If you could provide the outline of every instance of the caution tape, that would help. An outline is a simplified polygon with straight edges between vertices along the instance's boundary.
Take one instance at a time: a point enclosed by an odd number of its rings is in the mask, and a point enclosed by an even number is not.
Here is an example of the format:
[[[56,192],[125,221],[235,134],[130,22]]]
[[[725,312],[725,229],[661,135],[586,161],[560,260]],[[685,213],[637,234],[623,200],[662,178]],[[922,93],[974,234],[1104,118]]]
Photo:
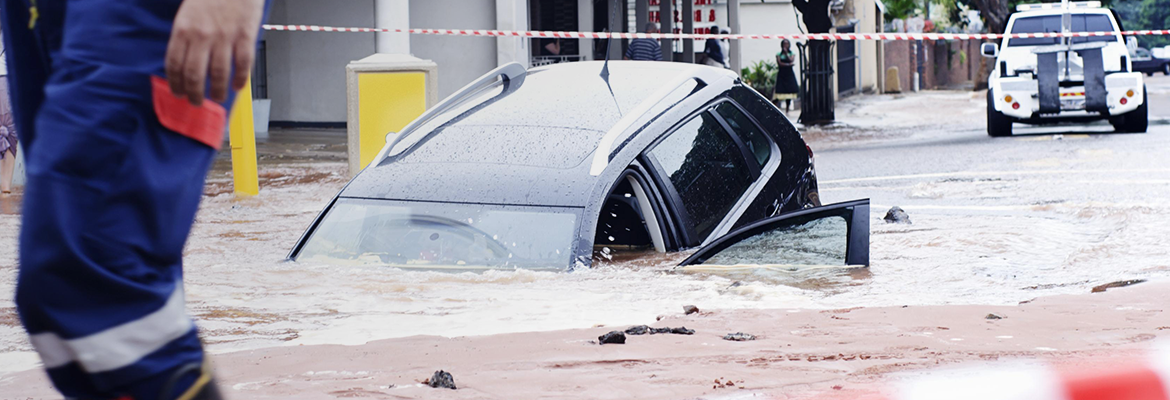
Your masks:
[[[1093,366],[1093,362],[1082,362],[1075,368],[1009,362],[993,367],[944,371],[899,382],[895,389],[869,395],[854,395],[850,397],[874,400],[1112,400],[1170,400],[1170,351],[1170,342],[1162,344],[1145,357]],[[823,396],[831,399],[838,396]]]
[[[590,32],[544,31],[471,30],[371,28],[338,27],[309,25],[277,25],[265,24],[262,28],[273,31],[336,32],[351,33],[400,33],[432,35],[498,37],[556,38],[565,39],[666,39],[679,40],[688,39],[695,40],[718,39],[740,40],[765,39],[816,40],[984,40],[1027,38],[1096,37],[1117,35],[1115,32],[1063,32],[1003,34],[933,33],[840,33],[788,34],[706,34],[660,33]],[[1122,36],[1133,36],[1170,35],[1170,30],[1138,30],[1121,32]]]

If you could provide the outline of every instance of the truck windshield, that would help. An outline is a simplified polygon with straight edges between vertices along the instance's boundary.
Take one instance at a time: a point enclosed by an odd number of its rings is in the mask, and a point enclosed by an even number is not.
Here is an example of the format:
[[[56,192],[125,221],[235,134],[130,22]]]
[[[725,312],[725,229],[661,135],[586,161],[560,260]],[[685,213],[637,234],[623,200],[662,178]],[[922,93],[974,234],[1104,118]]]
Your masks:
[[[349,263],[384,265],[406,268],[472,270],[498,268],[563,269],[570,265],[572,249],[579,210],[575,208],[495,206],[490,205],[378,200],[339,198],[309,237],[296,259],[301,262],[332,264]]]
[[[1011,34],[1032,33],[1058,33],[1062,31],[1061,23],[1062,15],[1048,15],[1044,16],[1026,17],[1016,19],[1011,28]],[[1071,16],[1071,32],[1116,32],[1114,27],[1108,15],[1102,14],[1076,14]],[[1060,38],[1014,38],[1008,40],[1008,47],[1047,45],[1060,44]],[[1116,34],[1106,36],[1084,37],[1070,39],[1072,44],[1091,42],[1107,42],[1120,40]]]

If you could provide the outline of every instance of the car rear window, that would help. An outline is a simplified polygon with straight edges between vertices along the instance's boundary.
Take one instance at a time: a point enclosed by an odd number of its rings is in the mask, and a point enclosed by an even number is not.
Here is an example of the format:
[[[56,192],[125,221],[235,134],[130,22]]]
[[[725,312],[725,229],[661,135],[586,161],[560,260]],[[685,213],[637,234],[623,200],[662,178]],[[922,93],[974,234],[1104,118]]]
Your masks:
[[[1058,33],[1062,31],[1062,15],[1048,15],[1044,16],[1026,17],[1016,19],[1012,26],[1011,33],[1015,34],[1032,33]],[[1109,16],[1103,14],[1080,14],[1071,16],[1071,32],[1116,32]],[[1060,38],[1017,38],[1008,40],[1008,47],[1046,45],[1060,44]],[[1071,38],[1071,43],[1102,42],[1119,41],[1116,35],[1103,36]]]

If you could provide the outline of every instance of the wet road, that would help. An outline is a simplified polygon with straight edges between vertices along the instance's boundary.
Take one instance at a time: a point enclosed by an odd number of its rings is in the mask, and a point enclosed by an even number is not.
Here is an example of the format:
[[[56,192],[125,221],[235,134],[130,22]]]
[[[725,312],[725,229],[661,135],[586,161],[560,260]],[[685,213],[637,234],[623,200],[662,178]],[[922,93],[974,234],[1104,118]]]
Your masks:
[[[1152,124],[1146,134],[1116,134],[1107,123],[1038,127],[1016,124],[1013,138],[992,138],[985,135],[982,95],[974,94],[964,101],[950,92],[937,101],[918,101],[927,116],[887,133],[895,138],[863,138],[859,141],[821,140],[826,148],[816,152],[822,199],[828,202],[871,197],[875,216],[873,227],[871,281],[834,296],[835,300],[855,299],[858,303],[894,305],[891,301],[952,304],[961,303],[1005,304],[1044,294],[1086,292],[1094,285],[1122,279],[1155,279],[1170,276],[1170,252],[1160,243],[1170,223],[1170,163],[1165,162],[1170,145],[1170,78],[1160,76],[1149,80]],[[877,220],[891,205],[905,208],[913,225],[890,225]],[[875,102],[860,106],[861,112],[881,115],[892,105]],[[902,104],[897,112],[908,112]]]

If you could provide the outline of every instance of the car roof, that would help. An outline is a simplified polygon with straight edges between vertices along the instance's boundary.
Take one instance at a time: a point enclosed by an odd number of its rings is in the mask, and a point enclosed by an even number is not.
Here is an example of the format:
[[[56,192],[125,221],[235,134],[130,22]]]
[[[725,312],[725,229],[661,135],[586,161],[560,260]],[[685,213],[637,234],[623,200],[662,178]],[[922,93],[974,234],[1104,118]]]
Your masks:
[[[639,106],[646,102],[658,102],[662,88],[694,74],[694,64],[662,62],[614,61],[608,64],[608,80],[601,78],[604,62],[573,62],[535,68],[516,79],[502,80],[477,91],[405,135],[384,160],[376,161],[358,175],[339,195],[345,197],[466,203],[585,207],[599,176],[590,173],[591,159],[603,137],[622,126],[621,121],[640,112]]]

